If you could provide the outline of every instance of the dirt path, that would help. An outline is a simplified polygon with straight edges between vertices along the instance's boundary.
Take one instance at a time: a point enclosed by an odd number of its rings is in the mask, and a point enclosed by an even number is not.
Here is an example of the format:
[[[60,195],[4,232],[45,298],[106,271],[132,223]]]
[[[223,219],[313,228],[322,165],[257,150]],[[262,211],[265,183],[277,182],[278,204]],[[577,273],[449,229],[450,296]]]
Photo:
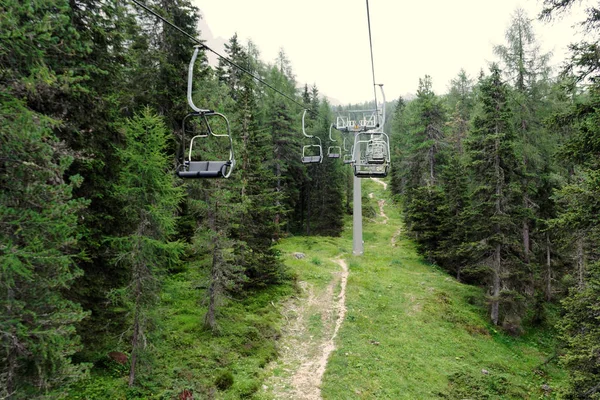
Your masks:
[[[386,189],[387,191],[387,185],[388,185],[387,183],[382,181],[381,179],[377,178],[369,178],[372,180],[382,185],[383,185],[385,191]]]
[[[331,281],[326,288],[320,290],[305,282],[299,283],[303,293],[302,297],[293,299],[284,306],[284,315],[287,320],[280,343],[280,357],[268,367],[271,377],[264,383],[263,390],[272,395],[276,399],[292,399],[317,400],[321,399],[320,387],[329,356],[335,349],[335,339],[346,314],[345,297],[348,274],[348,268],[346,262],[342,259],[336,259],[332,261],[341,266],[341,271],[335,272]],[[339,293],[335,296],[335,292],[339,285]]]
[[[385,200],[383,199],[379,200],[378,199],[378,203],[380,212],[380,216],[384,218],[383,222],[381,223],[386,224],[387,224],[389,219],[387,215],[384,212]]]
[[[387,216],[384,212],[385,200],[383,199],[379,199],[381,200],[378,200],[379,211],[379,215],[384,218],[383,224],[387,224],[389,220]],[[370,178],[374,181],[382,185],[383,185],[385,191],[387,188],[387,183],[386,183],[382,181],[378,178]],[[369,198],[374,198],[374,193],[369,193]]]

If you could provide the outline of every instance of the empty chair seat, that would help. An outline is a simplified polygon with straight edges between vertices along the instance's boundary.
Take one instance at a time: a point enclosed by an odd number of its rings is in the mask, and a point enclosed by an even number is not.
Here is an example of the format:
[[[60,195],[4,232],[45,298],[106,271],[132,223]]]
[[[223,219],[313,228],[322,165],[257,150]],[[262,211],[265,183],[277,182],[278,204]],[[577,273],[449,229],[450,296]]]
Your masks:
[[[377,177],[382,178],[388,176],[388,167],[386,166],[382,167],[378,166],[379,167],[374,167],[354,166],[354,174],[356,177],[363,178]]]
[[[231,167],[232,163],[229,161],[192,161],[186,163],[187,167],[187,171],[178,171],[177,175],[182,178],[220,178],[227,175],[227,170]]]
[[[304,156],[302,157],[302,161],[304,164],[315,163],[320,163],[322,159],[322,157],[318,155],[316,156]]]
[[[369,164],[384,164],[385,162],[385,158],[382,154],[381,156],[377,155],[373,155],[368,161]]]

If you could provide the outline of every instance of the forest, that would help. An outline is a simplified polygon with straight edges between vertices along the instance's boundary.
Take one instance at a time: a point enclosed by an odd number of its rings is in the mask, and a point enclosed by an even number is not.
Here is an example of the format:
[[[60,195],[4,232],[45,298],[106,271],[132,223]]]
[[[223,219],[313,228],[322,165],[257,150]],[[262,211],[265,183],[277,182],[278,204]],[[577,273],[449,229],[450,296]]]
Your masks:
[[[228,115],[237,162],[230,179],[179,179],[175,172],[180,167],[182,122],[190,110],[186,99],[188,68],[195,44],[131,3],[113,0],[1,0],[0,13],[0,399],[113,398],[107,387],[118,387],[120,398],[192,398],[185,385],[191,378],[170,358],[164,342],[182,349],[196,345],[163,325],[174,308],[197,308],[203,318],[180,320],[178,328],[189,330],[211,350],[197,356],[209,377],[194,377],[203,391],[197,398],[218,398],[232,386],[233,376],[222,368],[235,356],[218,351],[227,339],[256,370],[277,357],[278,317],[269,305],[293,293],[298,278],[287,268],[277,243],[292,237],[340,237],[352,211],[352,167],[326,156],[320,164],[302,164],[302,114],[306,108],[306,131],[330,145],[329,129],[340,111],[375,107],[374,102],[332,107],[316,86],[297,81],[284,49],[273,62],[262,61],[258,43],[241,43],[236,34],[225,45],[225,56],[243,70],[223,60],[211,67],[201,46],[194,70],[194,100],[197,105]],[[588,40],[570,45],[570,57],[557,72],[549,66],[549,55],[541,52],[529,16],[517,8],[510,22],[505,43],[493,47],[498,59],[474,78],[460,70],[444,95],[433,93],[431,75],[419,78],[415,98],[389,101],[385,128],[391,143],[390,189],[406,234],[423,259],[459,282],[481,288],[489,326],[515,338],[539,329],[551,334],[555,361],[567,372],[569,382],[554,395],[566,399],[600,399],[600,8],[592,3],[582,24]],[[190,35],[203,39],[197,28],[200,12],[189,0],[145,0],[145,4]],[[570,11],[575,0],[544,0],[537,17],[548,21]],[[209,149],[217,158],[227,151],[216,145]],[[251,339],[248,346],[234,341],[241,335]],[[242,397],[251,398],[258,388],[250,387]],[[279,90],[274,91],[258,82],[256,76]],[[365,201],[364,215],[375,214]]]

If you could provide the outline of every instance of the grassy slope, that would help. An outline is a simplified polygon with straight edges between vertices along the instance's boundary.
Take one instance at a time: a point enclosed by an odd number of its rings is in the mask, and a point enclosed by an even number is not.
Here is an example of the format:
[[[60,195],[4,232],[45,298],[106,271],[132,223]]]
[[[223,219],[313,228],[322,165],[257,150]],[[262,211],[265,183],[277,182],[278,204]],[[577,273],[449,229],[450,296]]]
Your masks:
[[[375,199],[386,198],[387,204],[385,211],[390,220],[387,225],[381,224],[382,218],[364,226],[365,256],[349,258],[350,272],[347,293],[347,317],[341,331],[337,350],[330,359],[322,390],[324,399],[343,399],[506,398],[544,398],[543,383],[555,389],[565,380],[564,372],[552,365],[542,365],[552,352],[551,333],[542,331],[516,339],[495,330],[488,322],[482,290],[461,284],[438,269],[421,261],[411,242],[400,235],[394,247],[390,240],[401,224],[397,208],[391,205],[380,185],[368,180],[363,190],[375,193]],[[343,240],[349,241],[351,232],[348,228]]]
[[[381,224],[382,218],[364,222],[365,255],[352,258],[351,225],[350,219],[341,238],[293,237],[284,240],[278,245],[290,270],[301,280],[309,282],[317,289],[326,287],[338,266],[330,260],[341,254],[349,262],[350,274],[347,290],[347,314],[337,339],[338,348],[330,358],[323,382],[322,393],[324,399],[420,399],[433,398],[470,399],[543,398],[542,384],[558,389],[565,376],[555,365],[541,365],[551,354],[551,334],[543,331],[515,339],[496,331],[488,323],[481,289],[460,284],[436,268],[421,261],[410,241],[400,236],[394,248],[389,242],[400,226],[400,214],[388,200],[385,211],[390,219],[388,225]],[[226,302],[219,316],[221,334],[215,335],[200,328],[205,309],[206,266],[190,266],[187,271],[169,278],[164,286],[147,357],[152,359],[153,369],[141,372],[139,387],[130,391],[126,384],[127,368],[104,362],[92,372],[92,377],[73,390],[69,399],[93,399],[176,398],[183,389],[192,390],[196,398],[234,399],[255,397],[264,380],[264,366],[276,356],[276,340],[282,321],[280,303],[295,292],[289,284],[249,295],[246,299]],[[365,179],[362,190],[376,193],[371,205],[377,209],[376,200],[388,196],[379,184]],[[292,252],[304,252],[308,257],[299,261],[292,256]],[[319,323],[309,327],[311,334],[319,335]],[[274,375],[290,373],[274,370]]]

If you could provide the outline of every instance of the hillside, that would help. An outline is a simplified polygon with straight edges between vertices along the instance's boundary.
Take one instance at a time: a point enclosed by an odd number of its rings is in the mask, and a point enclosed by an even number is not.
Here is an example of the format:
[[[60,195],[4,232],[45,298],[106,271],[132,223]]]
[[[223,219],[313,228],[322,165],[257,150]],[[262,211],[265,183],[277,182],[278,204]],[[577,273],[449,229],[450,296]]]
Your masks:
[[[278,248],[285,254],[286,262],[298,278],[299,295],[280,306],[287,321],[278,347],[281,357],[270,366],[271,375],[263,387],[265,391],[259,398],[318,398],[318,388],[307,388],[306,370],[327,352],[327,344],[339,313],[326,307],[335,305],[339,300],[341,268],[337,260],[345,260],[350,267],[345,296],[345,318],[335,340],[335,347],[324,374],[320,392],[324,399],[356,398],[360,399],[487,398],[550,398],[565,381],[566,374],[552,362],[552,333],[544,330],[517,338],[508,336],[493,328],[489,323],[481,289],[459,283],[437,268],[421,261],[410,240],[403,236],[400,215],[381,185],[373,181],[365,181],[363,190],[373,194],[370,204],[378,216],[364,225],[365,254],[361,257],[351,257],[351,225],[347,224],[342,238],[295,237],[284,240]],[[296,259],[295,252],[305,253],[306,258]]]

